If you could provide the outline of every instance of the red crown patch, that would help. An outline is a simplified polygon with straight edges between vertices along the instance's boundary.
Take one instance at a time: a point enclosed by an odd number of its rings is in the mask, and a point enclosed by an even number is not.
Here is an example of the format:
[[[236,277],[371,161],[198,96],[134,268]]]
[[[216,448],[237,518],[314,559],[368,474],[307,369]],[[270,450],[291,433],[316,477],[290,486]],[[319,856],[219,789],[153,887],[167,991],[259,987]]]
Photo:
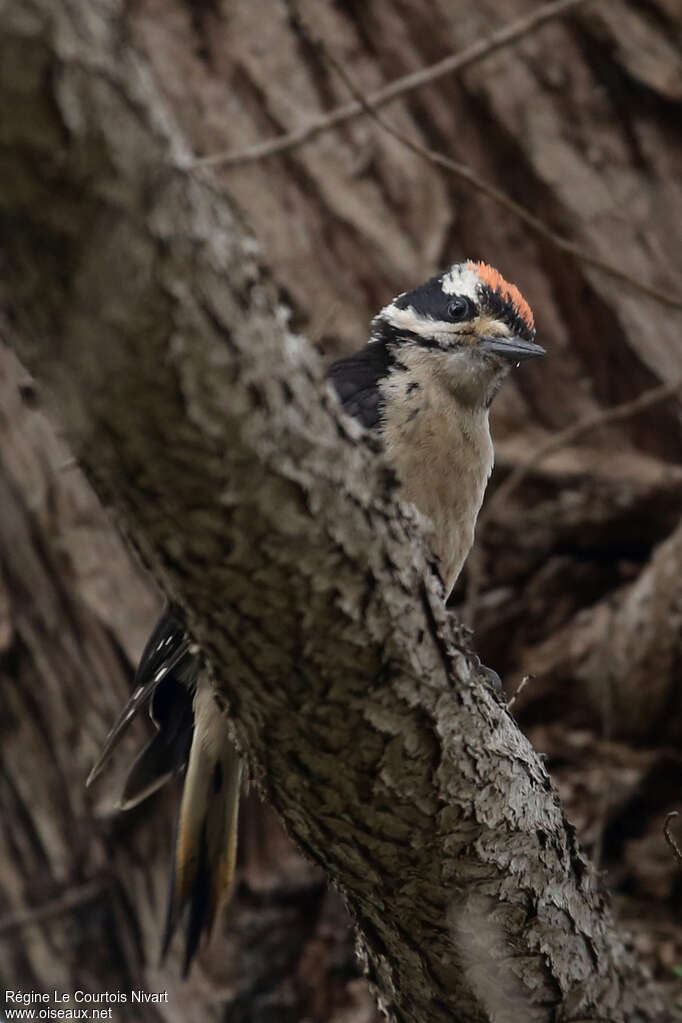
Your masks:
[[[507,282],[497,270],[484,262],[478,262],[468,261],[467,267],[475,271],[482,282],[493,290],[499,292],[504,299],[510,303],[529,329],[534,330],[534,318],[531,308],[517,287]]]

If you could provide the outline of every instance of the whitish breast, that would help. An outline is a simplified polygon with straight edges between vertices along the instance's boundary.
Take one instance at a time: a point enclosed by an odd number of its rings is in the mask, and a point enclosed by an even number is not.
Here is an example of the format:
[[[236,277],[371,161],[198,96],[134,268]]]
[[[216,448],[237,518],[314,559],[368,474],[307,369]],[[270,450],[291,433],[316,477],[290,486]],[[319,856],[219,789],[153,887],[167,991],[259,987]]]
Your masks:
[[[416,366],[408,371],[396,371],[381,385],[386,399],[382,428],[388,456],[401,483],[401,496],[416,505],[421,512],[432,520],[434,528],[432,543],[441,563],[441,569],[448,593],[452,589],[472,545],[475,525],[493,463],[493,449],[490,435],[487,409],[462,408],[444,382],[427,367]]]

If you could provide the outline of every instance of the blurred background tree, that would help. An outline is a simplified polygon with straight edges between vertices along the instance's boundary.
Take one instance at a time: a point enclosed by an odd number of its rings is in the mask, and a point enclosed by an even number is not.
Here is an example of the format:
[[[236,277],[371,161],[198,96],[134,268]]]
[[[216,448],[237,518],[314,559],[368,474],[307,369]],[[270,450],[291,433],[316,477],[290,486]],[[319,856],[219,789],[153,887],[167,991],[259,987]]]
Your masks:
[[[601,868],[639,953],[672,990],[682,961],[682,875],[663,834],[666,813],[682,806],[682,525],[682,405],[671,387],[644,407],[598,421],[604,411],[682,378],[681,19],[675,0],[618,2],[591,0],[532,30],[470,66],[405,93],[380,116],[415,141],[466,165],[561,235],[632,280],[605,274],[463,180],[410,150],[365,114],[276,153],[196,169],[224,184],[243,207],[302,329],[328,360],[365,342],[370,317],[392,296],[453,261],[469,257],[491,261],[529,297],[549,359],[515,373],[496,402],[492,419],[498,460],[473,557],[451,601],[474,630],[477,652],[503,676],[510,697],[530,674],[513,707],[537,749],[544,751],[580,840]],[[130,686],[133,667],[161,601],[124,546],[41,409],[33,384],[6,349],[0,352],[0,803],[0,931],[2,988],[76,990],[169,989],[169,1004],[126,1009],[130,1019],[361,1023],[379,1018],[354,961],[352,935],[341,903],[252,796],[245,802],[239,891],[218,937],[184,985],[175,959],[160,968],[157,959],[174,814],[173,792],[123,816],[114,811],[119,775],[86,794],[83,780]],[[502,25],[538,9],[525,0],[504,4],[400,0],[301,3],[291,0],[137,0],[127,5],[126,29],[148,59],[197,156],[243,152],[351,99],[337,62],[364,95],[483,40]],[[591,418],[593,425],[572,436],[561,432]],[[554,451],[540,458],[543,447],[558,434]]]

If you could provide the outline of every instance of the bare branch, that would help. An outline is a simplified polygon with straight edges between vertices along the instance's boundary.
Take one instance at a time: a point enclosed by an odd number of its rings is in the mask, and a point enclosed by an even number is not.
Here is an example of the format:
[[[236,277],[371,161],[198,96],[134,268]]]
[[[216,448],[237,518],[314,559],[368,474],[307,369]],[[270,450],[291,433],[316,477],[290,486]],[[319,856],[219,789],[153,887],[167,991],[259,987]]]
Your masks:
[[[587,0],[553,0],[533,12],[520,18],[460,52],[449,56],[430,66],[399,78],[368,96],[368,103],[376,109],[442,77],[473,65],[558,17],[584,4]],[[194,160],[190,167],[207,167],[211,166],[234,167],[257,161],[267,157],[289,151],[315,138],[321,133],[367,112],[365,105],[359,99],[312,118],[299,128],[277,137],[265,140],[243,150],[216,153]]]
[[[487,524],[501,507],[507,504],[510,498],[528,476],[545,458],[593,430],[631,417],[676,394],[682,387],[682,378],[647,390],[635,398],[614,406],[594,412],[567,428],[554,434],[535,449],[527,460],[516,467],[500,485],[481,511],[477,524],[477,543],[470,553],[466,566],[467,584],[464,618],[471,628],[475,619],[480,590],[482,537]]]
[[[671,828],[671,821],[679,816],[679,811],[671,811],[666,816],[664,826],[664,836],[674,855],[681,867],[682,865],[682,850],[672,833]]]
[[[506,704],[507,710],[511,711],[518,697],[528,684],[533,680],[535,676],[531,674],[525,674],[512,695]]]
[[[0,919],[0,938],[18,928],[39,923],[51,918],[67,913],[76,908],[91,901],[100,895],[107,888],[106,881],[100,878],[76,887],[69,888],[60,896],[43,904],[29,909],[6,915]]]
[[[531,472],[549,455],[566,446],[594,429],[630,418],[651,407],[675,395],[682,387],[682,377],[674,381],[651,388],[634,398],[620,404],[595,412],[563,430],[553,435],[535,449],[527,461],[515,468],[497,489],[479,517],[478,524],[479,534],[484,526],[501,506],[508,503],[510,497]]]
[[[500,189],[481,178],[472,168],[427,147],[393,126],[380,115],[367,97],[360,92],[342,65],[331,53],[323,42],[318,40],[317,44],[321,51],[343,80],[351,93],[367,113],[383,130],[428,162],[446,170],[515,215],[535,233],[551,243],[555,248],[568,253],[584,264],[591,266],[624,283],[647,296],[673,308],[682,309],[682,298],[641,282],[629,274],[610,264],[555,232],[542,220]]]

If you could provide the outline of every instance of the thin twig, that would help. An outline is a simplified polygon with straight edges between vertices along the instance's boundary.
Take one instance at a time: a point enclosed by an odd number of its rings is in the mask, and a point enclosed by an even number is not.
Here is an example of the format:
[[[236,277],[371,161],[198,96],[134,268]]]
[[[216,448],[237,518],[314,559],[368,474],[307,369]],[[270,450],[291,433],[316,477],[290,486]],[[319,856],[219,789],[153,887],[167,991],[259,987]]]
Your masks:
[[[682,866],[682,851],[676,839],[672,834],[670,827],[671,821],[679,816],[678,811],[671,811],[666,816],[664,824],[664,836],[674,855],[680,866]]]
[[[608,771],[606,767],[606,757],[602,754],[599,766],[601,789],[598,800],[598,809],[596,825],[596,836],[591,852],[591,859],[596,871],[600,870],[603,858],[605,837],[609,814],[612,803],[611,789],[609,785]],[[605,745],[612,739],[613,729],[614,699],[613,684],[605,672],[602,678],[601,693],[601,735],[602,741]]]
[[[500,189],[479,177],[473,169],[423,145],[388,122],[374,108],[367,97],[360,92],[344,68],[331,53],[323,42],[318,40],[317,44],[321,51],[343,80],[349,90],[372,118],[385,132],[395,138],[412,151],[428,162],[444,169],[508,210],[540,236],[551,243],[556,248],[570,254],[583,263],[596,268],[646,295],[674,308],[682,309],[682,298],[676,296],[639,281],[624,271],[604,261],[563,236],[558,235],[539,218]]]
[[[511,711],[520,693],[525,689],[529,682],[533,680],[535,676],[531,674],[524,675],[513,694],[506,704],[506,710]]]
[[[0,937],[18,928],[39,923],[51,918],[62,915],[92,900],[104,891],[107,886],[105,881],[100,878],[91,881],[79,886],[67,889],[62,895],[41,905],[12,913],[0,918]]]
[[[542,25],[583,4],[588,0],[553,0],[528,15],[522,17],[463,50],[425,68],[401,77],[368,96],[368,103],[374,108],[378,108],[446,75],[466,68],[525,36]],[[232,167],[260,160],[266,157],[291,150],[314,138],[321,133],[367,112],[363,103],[355,100],[312,118],[299,128],[285,134],[265,140],[243,150],[221,152],[198,158],[191,163],[191,167],[221,166]]]
[[[565,429],[554,434],[536,448],[525,462],[518,465],[500,485],[482,510],[477,523],[477,542],[467,561],[467,594],[463,616],[469,627],[473,627],[478,602],[482,569],[481,561],[482,539],[486,526],[501,506],[508,506],[510,498],[532,471],[549,455],[565,447],[593,429],[631,417],[676,394],[682,387],[682,376],[672,382],[648,389],[635,398],[614,406],[594,412]]]
[[[510,497],[528,475],[532,471],[549,455],[568,445],[595,428],[611,424],[631,417],[676,394],[682,387],[682,376],[674,381],[648,389],[635,398],[614,406],[599,410],[583,418],[576,423],[554,434],[536,448],[526,462],[516,467],[496,490],[478,520],[479,531],[502,504],[507,505]]]

